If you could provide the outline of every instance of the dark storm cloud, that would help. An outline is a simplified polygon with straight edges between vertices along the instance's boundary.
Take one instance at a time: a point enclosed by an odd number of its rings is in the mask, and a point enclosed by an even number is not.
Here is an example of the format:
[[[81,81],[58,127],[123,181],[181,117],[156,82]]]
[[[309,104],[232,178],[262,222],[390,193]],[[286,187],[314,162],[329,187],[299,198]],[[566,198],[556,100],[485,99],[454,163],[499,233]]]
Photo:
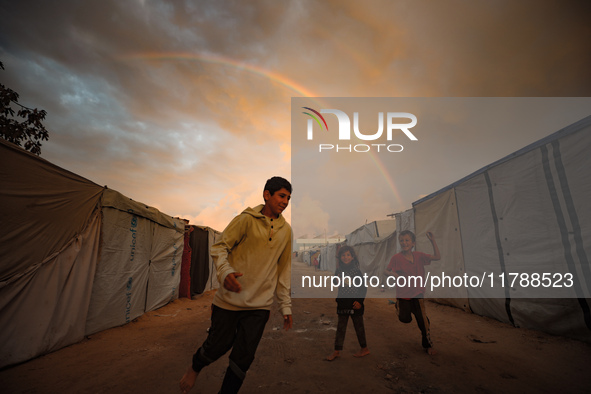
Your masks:
[[[289,102],[306,91],[321,96],[591,96],[591,31],[589,3],[576,1],[501,1],[475,2],[463,0],[433,1],[138,1],[0,1],[0,58],[7,70],[0,72],[2,82],[20,93],[23,104],[47,109],[51,136],[43,155],[100,183],[108,183],[125,193],[127,185],[134,185],[132,197],[152,203],[175,200],[163,191],[154,192],[155,184],[182,184],[186,195],[216,187],[217,193],[200,196],[200,202],[175,203],[163,208],[169,213],[182,205],[182,213],[197,216],[194,206],[207,207],[214,218],[223,208],[210,208],[219,202],[220,188],[235,196],[260,194],[248,176],[264,177],[265,167],[289,172]],[[245,202],[236,196],[227,203],[234,210]]]

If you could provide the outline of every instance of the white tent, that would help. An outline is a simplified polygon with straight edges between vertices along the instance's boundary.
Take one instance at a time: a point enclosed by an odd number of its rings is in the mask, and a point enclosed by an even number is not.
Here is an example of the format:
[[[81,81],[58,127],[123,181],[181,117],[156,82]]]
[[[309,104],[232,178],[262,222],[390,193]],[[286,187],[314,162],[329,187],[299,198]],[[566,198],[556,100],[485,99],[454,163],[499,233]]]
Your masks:
[[[436,234],[443,260],[428,267],[431,275],[443,272],[449,275],[492,275],[496,284],[492,291],[475,286],[464,288],[448,288],[431,295],[461,307],[470,307],[473,312],[524,327],[586,340],[591,340],[591,268],[588,261],[591,251],[591,158],[591,120],[590,116],[510,155],[413,204],[418,250],[430,252],[431,246],[424,233],[431,231]],[[559,289],[561,297],[545,298],[551,289],[501,286],[501,277],[512,272],[573,274],[573,287]]]
[[[336,260],[337,244],[329,244],[320,248],[320,264],[319,269],[323,271],[328,271],[332,273],[336,272]]]
[[[0,140],[0,292],[0,367],[24,361],[79,341],[90,333],[124,323],[175,298],[177,290],[183,244],[184,222],[160,213],[155,209],[133,201],[36,156],[4,140]]]
[[[161,213],[155,209],[129,199],[115,191],[105,188],[102,198],[102,211],[103,217],[101,251],[92,289],[92,295],[87,318],[86,335],[112,327],[127,323],[148,311],[156,309],[177,298],[183,247],[184,222]]]
[[[396,254],[396,247],[397,243],[396,236],[396,220],[390,219],[384,220],[376,221],[363,225],[346,236],[347,240],[347,245],[353,247],[359,260],[361,270],[369,276],[377,276],[384,280],[383,273],[393,255]]]

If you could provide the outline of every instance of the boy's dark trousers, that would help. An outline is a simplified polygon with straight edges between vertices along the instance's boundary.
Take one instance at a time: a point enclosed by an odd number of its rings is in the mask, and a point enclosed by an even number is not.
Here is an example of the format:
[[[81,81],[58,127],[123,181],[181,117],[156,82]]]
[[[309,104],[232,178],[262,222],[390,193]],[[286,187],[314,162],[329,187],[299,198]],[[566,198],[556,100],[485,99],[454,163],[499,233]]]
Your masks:
[[[399,320],[404,323],[409,323],[413,320],[411,314],[413,314],[422,335],[422,345],[424,349],[431,348],[433,345],[430,338],[430,325],[429,320],[427,317],[423,298],[403,299],[397,298],[397,308]]]
[[[257,348],[270,314],[270,310],[231,311],[213,305],[210,330],[207,339],[194,355],[192,366],[196,372],[200,372],[203,368],[216,360],[232,348],[229,358],[229,364],[222,385],[220,393],[237,393],[241,386],[248,370],[254,359]]]

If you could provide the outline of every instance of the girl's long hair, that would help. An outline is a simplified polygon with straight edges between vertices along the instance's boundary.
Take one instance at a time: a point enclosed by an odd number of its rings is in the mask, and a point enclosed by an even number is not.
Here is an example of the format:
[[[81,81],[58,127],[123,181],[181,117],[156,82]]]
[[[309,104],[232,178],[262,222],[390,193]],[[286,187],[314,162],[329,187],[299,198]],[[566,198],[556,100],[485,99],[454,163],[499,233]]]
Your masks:
[[[348,246],[343,246],[337,250],[337,269],[338,271],[341,267],[341,257],[344,253],[348,251],[351,255],[353,259],[352,262],[356,268],[360,269],[360,265],[356,254],[353,248],[352,247],[347,245]]]

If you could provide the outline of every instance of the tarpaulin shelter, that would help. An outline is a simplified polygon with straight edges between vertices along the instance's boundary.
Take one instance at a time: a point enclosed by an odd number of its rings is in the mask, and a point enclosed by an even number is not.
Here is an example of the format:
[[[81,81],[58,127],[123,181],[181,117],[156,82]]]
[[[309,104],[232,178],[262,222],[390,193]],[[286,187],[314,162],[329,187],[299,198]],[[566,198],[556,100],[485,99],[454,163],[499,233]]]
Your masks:
[[[103,220],[100,256],[93,284],[91,301],[87,319],[86,334],[92,333],[127,323],[148,311],[156,309],[177,298],[179,288],[181,262],[183,249],[185,222],[180,219],[175,219],[160,212],[156,209],[134,201],[113,190],[104,189],[101,202]]]
[[[368,275],[381,277],[383,280],[383,273],[392,256],[396,253],[396,247],[397,243],[396,234],[396,220],[391,219],[376,221],[363,225],[346,236],[348,246],[352,246],[356,253],[360,263],[361,270]]]
[[[117,192],[98,185],[78,175],[59,167],[12,144],[0,139],[0,266],[0,367],[21,362],[79,341],[89,334],[128,322],[147,311],[158,308],[177,296],[183,239],[184,222],[161,213],[155,209],[129,199]]]
[[[427,268],[432,275],[444,272],[449,275],[489,275],[497,281],[506,273],[517,272],[542,273],[573,273],[573,286],[562,290],[569,296],[560,298],[528,297],[527,289],[496,284],[494,296],[477,286],[438,289],[437,297],[462,308],[470,308],[473,312],[519,326],[586,340],[591,340],[591,267],[589,263],[591,252],[591,167],[591,115],[494,163],[414,203],[413,208],[417,239],[417,250],[431,253],[431,246],[425,235],[428,230],[434,232],[443,258]]]
[[[329,271],[334,273],[336,270],[336,255],[338,248],[338,244],[328,244],[319,249],[320,253],[319,258],[319,270],[325,271]]]
[[[189,273],[190,275],[190,296],[194,296],[210,290],[219,288],[219,284],[217,279],[216,270],[210,252],[211,247],[221,236],[220,232],[206,226],[191,226],[192,230],[190,236],[191,257]]]

